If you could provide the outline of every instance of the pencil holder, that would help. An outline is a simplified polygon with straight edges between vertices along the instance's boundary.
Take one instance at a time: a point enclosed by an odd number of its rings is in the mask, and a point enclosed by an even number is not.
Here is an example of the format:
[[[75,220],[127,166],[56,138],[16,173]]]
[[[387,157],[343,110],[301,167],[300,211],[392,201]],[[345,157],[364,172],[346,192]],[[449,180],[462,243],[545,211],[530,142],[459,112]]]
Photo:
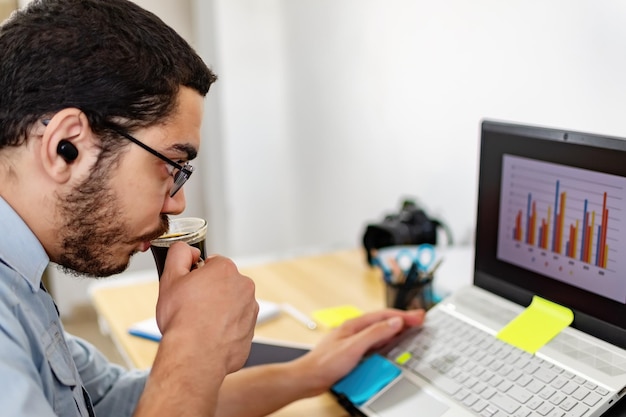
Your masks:
[[[416,309],[420,309],[429,310],[434,304],[432,285],[432,281],[426,282],[409,284],[405,283],[385,283],[386,306],[392,308],[405,310]]]
[[[380,268],[385,282],[386,304],[389,307],[406,310],[411,309],[430,309],[435,303],[432,284],[435,272],[443,259],[436,256],[435,248],[428,244],[414,246],[400,246],[384,248],[376,251],[372,260],[372,264]]]

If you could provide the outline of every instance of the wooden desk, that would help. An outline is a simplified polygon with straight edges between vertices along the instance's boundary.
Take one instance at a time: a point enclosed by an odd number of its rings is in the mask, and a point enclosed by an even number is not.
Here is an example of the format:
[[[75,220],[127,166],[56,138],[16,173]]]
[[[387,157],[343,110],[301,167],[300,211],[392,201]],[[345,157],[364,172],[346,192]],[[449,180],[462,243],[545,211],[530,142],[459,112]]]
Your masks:
[[[365,311],[375,310],[384,307],[384,286],[379,272],[366,266],[365,253],[360,250],[347,250],[324,255],[287,260],[258,266],[241,268],[242,272],[255,280],[258,298],[278,302],[289,302],[308,314],[317,309],[348,304],[354,305]],[[129,284],[95,285],[91,295],[100,319],[107,327],[114,341],[131,366],[142,369],[150,367],[157,352],[157,343],[128,335],[127,330],[132,323],[153,317],[158,293],[158,283],[155,277],[147,281]],[[310,344],[315,344],[325,333],[325,329],[309,330],[284,313],[279,317],[256,326],[256,335],[261,337]],[[444,284],[443,293],[455,290],[471,282],[473,259],[473,249],[461,248],[446,254],[446,261],[438,271],[437,280]],[[330,393],[296,402],[274,413],[271,417],[345,417],[349,415],[336,402]],[[605,415],[609,417],[626,417],[626,398]]]
[[[366,311],[384,308],[384,287],[379,271],[368,267],[363,250],[346,250],[323,255],[286,260],[263,265],[241,268],[242,272],[255,281],[257,298],[277,302],[289,302],[303,312],[308,314],[317,309],[349,304]],[[154,316],[159,284],[154,280],[126,285],[99,286],[91,292],[93,302],[100,318],[108,328],[115,343],[132,366],[141,369],[150,367],[155,357],[158,343],[128,335],[127,330],[131,324]],[[261,337],[310,344],[315,344],[328,330],[322,329],[311,331],[285,313],[276,318],[258,325],[254,334]],[[274,413],[275,417],[305,416],[332,417],[348,415],[335,401],[330,393],[317,397],[298,401]]]

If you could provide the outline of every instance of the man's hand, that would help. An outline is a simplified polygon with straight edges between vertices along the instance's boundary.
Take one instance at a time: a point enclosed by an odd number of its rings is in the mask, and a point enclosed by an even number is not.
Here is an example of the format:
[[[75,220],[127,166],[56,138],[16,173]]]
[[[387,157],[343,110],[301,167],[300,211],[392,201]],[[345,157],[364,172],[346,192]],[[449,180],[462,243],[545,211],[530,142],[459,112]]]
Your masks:
[[[336,382],[356,366],[365,353],[381,347],[399,333],[408,328],[421,325],[424,320],[424,310],[405,311],[390,309],[386,309],[366,314],[357,318],[347,321],[327,335],[312,351],[295,361],[298,365],[304,367],[301,371],[302,378],[307,378],[312,383],[310,395],[316,395],[326,391]]]
[[[191,359],[200,367],[206,360],[215,365],[218,360],[224,363],[226,373],[231,373],[241,368],[248,357],[258,312],[258,305],[254,297],[255,286],[252,280],[240,274],[232,260],[219,256],[210,257],[204,260],[204,265],[194,269],[199,260],[199,250],[178,242],[170,248],[160,281],[159,298],[157,305],[157,321],[164,339],[174,335],[180,343],[193,343],[199,348],[198,356]]]

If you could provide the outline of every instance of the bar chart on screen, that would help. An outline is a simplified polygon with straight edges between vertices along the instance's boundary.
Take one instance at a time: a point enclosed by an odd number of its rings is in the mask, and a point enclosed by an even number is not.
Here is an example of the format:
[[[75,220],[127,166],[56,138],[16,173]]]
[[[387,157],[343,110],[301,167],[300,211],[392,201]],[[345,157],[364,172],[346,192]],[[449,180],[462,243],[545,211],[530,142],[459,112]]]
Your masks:
[[[623,298],[624,284],[620,280],[626,273],[626,245],[622,215],[626,215],[626,178],[619,176],[505,154],[503,161],[503,171],[501,186],[498,243],[498,258],[517,265],[588,290],[598,291],[598,280],[603,280],[602,295],[611,298]]]

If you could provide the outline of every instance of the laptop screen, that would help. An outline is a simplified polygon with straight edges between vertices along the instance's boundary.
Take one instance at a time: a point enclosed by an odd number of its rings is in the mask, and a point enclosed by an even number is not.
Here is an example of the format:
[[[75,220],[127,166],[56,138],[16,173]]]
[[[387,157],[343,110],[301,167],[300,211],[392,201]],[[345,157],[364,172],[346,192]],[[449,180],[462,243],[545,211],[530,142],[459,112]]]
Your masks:
[[[488,121],[482,121],[476,245],[475,284],[523,305],[528,305],[534,294],[572,309],[575,316],[572,326],[623,347],[626,343],[626,140],[563,130]]]

